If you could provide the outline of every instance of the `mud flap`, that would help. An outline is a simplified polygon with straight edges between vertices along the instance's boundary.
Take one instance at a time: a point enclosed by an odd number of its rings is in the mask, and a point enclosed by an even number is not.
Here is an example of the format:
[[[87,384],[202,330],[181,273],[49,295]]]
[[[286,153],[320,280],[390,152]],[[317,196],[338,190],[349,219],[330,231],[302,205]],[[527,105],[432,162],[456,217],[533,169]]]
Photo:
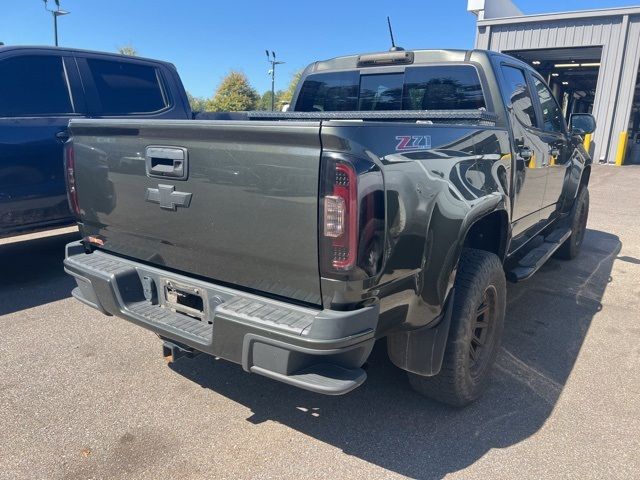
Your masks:
[[[388,336],[387,341],[388,354],[392,362],[401,369],[424,376],[432,376],[438,374],[441,369],[451,321],[454,292],[453,290],[449,296],[441,320],[434,326],[429,326],[414,330],[398,332]]]

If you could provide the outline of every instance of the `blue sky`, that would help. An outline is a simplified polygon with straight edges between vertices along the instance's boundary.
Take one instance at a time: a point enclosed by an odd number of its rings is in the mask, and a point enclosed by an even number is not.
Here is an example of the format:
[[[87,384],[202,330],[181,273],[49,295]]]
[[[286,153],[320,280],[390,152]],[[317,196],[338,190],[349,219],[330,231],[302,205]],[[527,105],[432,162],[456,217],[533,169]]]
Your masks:
[[[253,1],[181,0],[61,0],[62,7],[72,13],[59,20],[60,45],[115,52],[118,46],[132,44],[142,56],[168,60],[176,65],[188,90],[196,96],[211,96],[220,80],[231,68],[245,72],[254,86],[261,92],[271,88],[264,48],[272,49],[286,64],[281,66],[276,79],[276,88],[285,88],[292,74],[314,60],[354,53],[385,50],[390,46],[386,26],[386,15],[391,15],[397,43],[406,48],[471,48],[474,40],[474,16],[466,11],[467,0],[325,0],[321,2],[272,0]],[[42,0],[2,0],[0,15],[0,40],[7,44],[53,44],[52,16],[44,11]],[[514,0],[526,14],[560,11],[638,5],[640,0]]]

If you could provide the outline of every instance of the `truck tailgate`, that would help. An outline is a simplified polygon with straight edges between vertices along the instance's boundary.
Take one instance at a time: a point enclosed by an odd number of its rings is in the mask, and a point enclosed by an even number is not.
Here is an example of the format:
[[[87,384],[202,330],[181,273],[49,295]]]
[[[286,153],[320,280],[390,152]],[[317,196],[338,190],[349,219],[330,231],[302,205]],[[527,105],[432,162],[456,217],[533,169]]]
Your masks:
[[[299,122],[131,120],[73,120],[70,125],[74,149],[76,182],[84,236],[94,235],[104,242],[102,249],[160,266],[225,283],[317,305],[321,304],[318,258],[318,190],[321,149],[319,122]],[[180,158],[184,159],[182,175],[166,176],[180,174]]]

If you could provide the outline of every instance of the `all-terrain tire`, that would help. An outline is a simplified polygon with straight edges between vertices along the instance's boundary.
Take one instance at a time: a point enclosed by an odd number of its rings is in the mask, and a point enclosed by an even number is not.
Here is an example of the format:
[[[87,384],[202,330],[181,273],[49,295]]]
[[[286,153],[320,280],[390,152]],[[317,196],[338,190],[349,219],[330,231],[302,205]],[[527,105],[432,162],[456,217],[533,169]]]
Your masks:
[[[588,217],[589,209],[589,194],[588,189],[585,185],[579,191],[567,223],[572,232],[571,235],[555,253],[556,257],[561,259],[570,260],[576,257],[580,252],[584,239]]]
[[[482,393],[488,384],[503,332],[506,301],[506,285],[503,267],[499,257],[492,253],[474,249],[463,249],[455,282],[451,324],[441,370],[436,376],[423,376],[413,373],[408,373],[410,383],[414,390],[428,397],[453,406],[462,407],[476,400]],[[482,317],[478,314],[488,306],[489,310]],[[484,342],[479,345],[482,334]]]

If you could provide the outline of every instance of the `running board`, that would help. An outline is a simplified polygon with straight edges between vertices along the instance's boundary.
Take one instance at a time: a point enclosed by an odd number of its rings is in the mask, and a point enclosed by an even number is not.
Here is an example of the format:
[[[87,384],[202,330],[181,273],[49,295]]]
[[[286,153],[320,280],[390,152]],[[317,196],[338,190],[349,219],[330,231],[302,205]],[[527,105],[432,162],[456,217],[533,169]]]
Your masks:
[[[508,281],[515,283],[529,279],[532,275],[536,273],[558,249],[571,235],[571,230],[567,228],[561,228],[553,231],[545,238],[543,243],[537,247],[533,249],[522,258],[518,262],[514,267],[506,272],[506,277]]]

